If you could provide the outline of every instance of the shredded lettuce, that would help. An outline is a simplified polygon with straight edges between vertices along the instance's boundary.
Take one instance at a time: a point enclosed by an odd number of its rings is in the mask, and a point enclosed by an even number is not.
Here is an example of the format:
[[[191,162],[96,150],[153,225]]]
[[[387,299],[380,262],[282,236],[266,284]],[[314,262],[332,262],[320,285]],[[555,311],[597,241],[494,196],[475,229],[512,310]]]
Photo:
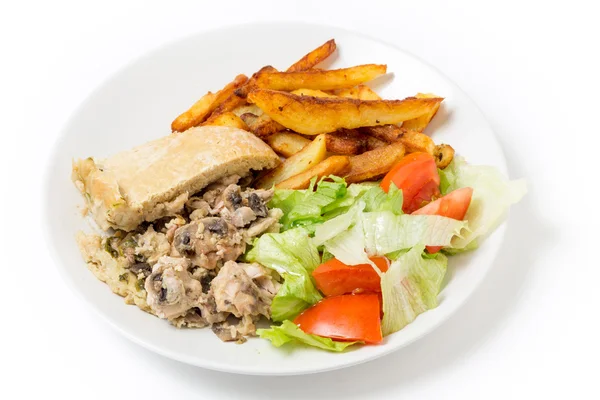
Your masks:
[[[413,321],[420,314],[437,306],[437,299],[447,267],[447,259],[443,254],[439,254],[423,256],[424,245],[417,245],[397,258],[390,266],[388,270],[381,278],[381,285],[383,301],[383,310],[382,331],[384,336],[388,335],[401,329]]]
[[[324,223],[317,228],[313,241],[318,245],[322,244],[327,251],[346,264],[351,265],[370,263],[367,257],[375,255],[384,255],[413,247],[420,244],[435,246],[449,246],[453,237],[463,232],[468,232],[466,222],[439,216],[417,215],[397,215],[390,211],[368,212],[357,212],[361,209],[358,205],[354,210]]]
[[[442,195],[463,187],[473,187],[473,196],[465,218],[468,223],[469,230],[454,238],[452,242],[452,248],[444,250],[450,253],[454,253],[473,249],[477,247],[477,241],[491,232],[502,222],[510,206],[520,201],[527,191],[526,184],[523,179],[515,180],[509,180],[494,167],[486,166],[470,165],[461,157],[455,157],[448,167],[440,171],[441,187]]]
[[[303,226],[312,233],[320,224],[348,212],[359,200],[363,199],[366,211],[381,211],[388,210],[398,214],[402,212],[402,192],[393,185],[387,194],[381,189],[378,183],[371,182],[347,185],[343,178],[328,176],[327,180],[321,179],[317,184],[311,183],[309,189],[303,190],[296,190],[276,189],[274,196],[269,204],[270,208],[280,208],[284,214],[281,221],[284,231],[297,226]]]
[[[319,301],[322,297],[313,284],[310,274],[320,263],[321,259],[317,247],[313,244],[308,235],[308,231],[302,228],[296,228],[280,233],[268,233],[255,240],[253,248],[246,254],[246,260],[250,262],[257,262],[278,272],[284,279],[283,284],[274,298],[271,307],[272,319],[277,322],[292,318],[307,308]]]
[[[322,179],[313,191],[313,184],[309,189],[303,190],[294,190],[276,189],[273,198],[269,203],[269,207],[274,208],[280,208],[284,214],[280,222],[285,230],[298,226],[305,226],[309,227],[322,222],[327,219],[322,215],[333,209],[340,207],[336,205],[332,209],[333,204],[338,203],[347,196],[347,186],[345,182],[342,178],[331,176],[332,181],[326,181]]]
[[[468,226],[466,222],[444,217],[432,215],[395,215],[389,211],[363,213],[361,217],[363,222],[365,241],[365,247],[370,255],[384,255],[398,250],[407,249],[421,243],[425,245],[436,246],[446,246],[450,245],[452,238]]]
[[[403,192],[392,182],[387,193],[378,185],[371,188],[364,193],[361,199],[365,204],[365,212],[390,211],[395,214],[399,215],[403,213],[402,209],[403,201]]]
[[[325,223],[316,227],[313,242],[318,246],[347,230],[353,225],[365,207],[365,202],[359,201],[348,211],[331,219]]]
[[[261,338],[270,340],[274,346],[279,347],[287,343],[294,342],[316,347],[322,349],[330,351],[339,352],[343,351],[347,347],[360,342],[345,342],[335,341],[331,339],[303,332],[299,327],[289,320],[285,320],[280,326],[273,326],[269,329],[261,329],[257,330],[257,333]]]

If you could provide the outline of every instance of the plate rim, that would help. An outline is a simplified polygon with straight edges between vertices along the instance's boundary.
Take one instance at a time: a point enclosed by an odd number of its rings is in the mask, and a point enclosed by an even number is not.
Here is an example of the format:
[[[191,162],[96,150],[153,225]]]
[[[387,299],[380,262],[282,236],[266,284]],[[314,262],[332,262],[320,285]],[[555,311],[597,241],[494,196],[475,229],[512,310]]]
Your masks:
[[[82,291],[64,265],[51,231],[50,206],[48,199],[51,188],[51,175],[57,160],[57,155],[70,127],[77,116],[104,86],[133,65],[177,43],[210,33],[216,34],[233,29],[261,27],[270,27],[274,30],[298,27],[323,29],[340,32],[346,35],[355,36],[387,46],[428,67],[449,84],[471,104],[492,133],[491,137],[499,152],[503,164],[494,166],[506,175],[507,163],[504,151],[488,120],[476,102],[458,85],[435,66],[395,44],[369,34],[336,26],[289,20],[281,21],[262,21],[246,23],[224,24],[216,28],[200,30],[170,39],[129,60],[106,76],[83,98],[63,122],[46,158],[42,184],[41,208],[42,214],[41,223],[45,243],[54,265],[68,288],[73,293],[115,330],[134,343],[157,354],[187,364],[216,371],[236,374],[262,376],[288,376],[313,374],[345,368],[365,363],[390,354],[408,346],[430,334],[451,318],[472,296],[490,271],[504,244],[508,217],[493,231],[498,237],[498,245],[493,251],[490,263],[472,284],[472,290],[460,299],[450,311],[440,317],[424,332],[382,351],[366,355],[362,358],[328,366],[309,369],[299,369],[295,371],[257,370],[225,363],[220,363],[205,359],[200,362],[197,357],[188,357],[184,354],[171,352],[142,339],[119,325],[94,304]]]

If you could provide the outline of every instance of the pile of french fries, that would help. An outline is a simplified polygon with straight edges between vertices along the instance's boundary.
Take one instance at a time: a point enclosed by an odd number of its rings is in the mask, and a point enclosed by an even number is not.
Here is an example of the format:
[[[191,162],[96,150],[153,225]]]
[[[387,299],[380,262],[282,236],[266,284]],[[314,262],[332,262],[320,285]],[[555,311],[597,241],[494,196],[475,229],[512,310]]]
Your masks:
[[[312,178],[333,175],[344,177],[348,183],[360,182],[377,179],[383,176],[406,154],[414,152],[427,152],[434,157],[439,168],[445,168],[454,158],[454,149],[446,144],[436,145],[432,139],[423,132],[437,112],[443,99],[437,95],[420,93],[402,100],[384,100],[364,83],[387,73],[387,65],[368,64],[333,70],[323,70],[315,67],[337,50],[333,39],[310,52],[282,73],[271,66],[265,66],[251,76],[240,75],[216,93],[209,92],[173,121],[171,127],[173,132],[181,132],[198,125],[231,126],[251,132],[269,144],[284,160],[279,166],[260,175],[254,183],[254,187],[298,189],[307,188]]]

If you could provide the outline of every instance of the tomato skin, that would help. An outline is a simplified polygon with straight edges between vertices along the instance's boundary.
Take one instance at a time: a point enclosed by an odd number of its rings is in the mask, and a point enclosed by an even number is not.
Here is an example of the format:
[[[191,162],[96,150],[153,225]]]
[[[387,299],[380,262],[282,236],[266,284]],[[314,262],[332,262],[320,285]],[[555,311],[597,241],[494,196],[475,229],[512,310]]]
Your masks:
[[[364,264],[348,266],[337,259],[333,258],[315,269],[312,274],[318,289],[326,296],[333,296],[360,291],[361,292],[380,292],[380,277],[370,264]],[[387,271],[390,262],[384,257],[372,257],[371,259],[378,267],[383,272]]]
[[[436,200],[413,212],[412,215],[437,215],[459,220],[463,220],[471,202],[473,192],[473,188],[468,187],[455,190]],[[433,254],[441,249],[443,247],[437,246],[427,246],[428,252]]]
[[[359,294],[355,295],[344,295],[328,297],[301,313],[294,321],[304,332],[343,341],[363,341],[367,343],[378,343],[382,341],[380,314],[380,303],[378,294]]]
[[[382,189],[387,193],[392,182],[403,191],[403,212],[410,213],[418,209],[435,198],[440,194],[439,189],[440,179],[434,157],[429,154],[422,152],[415,152],[407,155],[386,174],[381,183]]]

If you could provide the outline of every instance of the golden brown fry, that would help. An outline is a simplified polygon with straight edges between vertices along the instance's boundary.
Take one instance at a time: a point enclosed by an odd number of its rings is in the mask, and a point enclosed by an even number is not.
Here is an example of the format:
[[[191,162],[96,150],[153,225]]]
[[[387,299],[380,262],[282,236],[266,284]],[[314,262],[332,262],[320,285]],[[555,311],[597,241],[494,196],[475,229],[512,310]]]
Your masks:
[[[324,135],[319,135],[308,145],[300,151],[284,161],[282,164],[258,179],[255,183],[255,187],[269,189],[274,185],[303,172],[325,159],[326,155],[326,144]]]
[[[244,75],[238,75],[235,79],[215,94],[209,92],[198,101],[189,109],[177,117],[171,124],[172,131],[182,132],[201,123],[219,106],[232,95],[234,91],[245,83],[249,79]]]
[[[177,117],[171,124],[171,128],[173,132],[177,131],[182,132],[204,121],[205,118],[212,112],[216,97],[216,93],[208,92],[185,112]]]
[[[285,127],[273,120],[267,115],[263,114],[259,116],[253,114],[248,113],[240,115],[240,117],[247,125],[250,131],[260,138],[264,139],[278,132],[285,130]]]
[[[379,127],[369,127],[361,128],[360,131],[375,139],[391,143],[397,141],[403,144],[405,147],[406,154],[417,152],[425,152],[432,155],[436,160],[436,165],[440,168],[444,168],[452,161],[454,154],[454,150],[451,146],[443,144],[436,147],[434,142],[429,136],[417,131],[400,128],[394,125],[388,125]]]
[[[212,119],[206,121],[201,125],[222,126],[228,126],[233,127],[244,130],[249,131],[249,129],[245,122],[232,112],[227,112],[222,114],[221,114]]]
[[[287,72],[291,72],[307,70],[312,68],[324,60],[332,54],[336,49],[336,44],[334,39],[331,39],[312,51],[307,54],[295,63],[290,66],[287,70]]]
[[[308,89],[302,88],[304,89],[298,89],[291,92],[293,94],[300,96],[311,96],[315,97],[332,98],[338,98],[338,96],[331,94],[325,92],[320,90]]]
[[[238,96],[233,93],[231,93],[211,114],[207,120],[209,121],[217,117],[222,114],[229,112],[242,105],[246,103],[245,99]]]
[[[293,72],[262,72],[257,75],[256,82],[258,87],[267,89],[289,91],[303,88],[308,89],[327,90],[340,89],[354,86],[360,83],[366,82],[386,73],[386,65],[368,64],[343,69],[320,71],[322,70],[313,70]]]
[[[403,132],[398,126],[390,124],[391,125],[374,126],[370,126],[361,128],[360,131],[365,134],[373,137],[388,143],[392,143],[399,139]]]
[[[383,126],[365,127],[360,129],[361,132],[386,142],[391,143],[398,141],[402,142],[406,149],[406,153],[423,152],[433,155],[434,153],[435,144],[431,138],[424,134],[413,130],[407,130],[394,125],[385,125]]]
[[[367,127],[361,128],[361,132],[389,143],[400,141],[405,145],[406,153],[423,152],[433,155],[435,144],[430,137],[417,131],[404,129],[394,125],[385,125],[383,126]]]
[[[434,155],[435,160],[438,168],[443,169],[447,167],[453,159],[455,152],[453,148],[450,145],[443,144],[435,146]]]
[[[403,122],[402,127],[408,130],[413,130],[421,132],[425,129],[437,112],[440,106],[439,102],[436,107],[434,107],[427,113],[421,116],[414,119],[408,120]],[[437,98],[436,94],[427,94],[419,93],[414,97],[419,98]]]
[[[425,152],[434,156],[435,144],[432,139],[428,136],[424,134],[417,131],[410,130],[406,130],[402,128],[402,132],[398,139],[402,143],[403,143],[406,149],[406,153]]]
[[[348,156],[331,156],[305,171],[277,184],[275,188],[282,189],[296,189],[296,190],[308,188],[311,180],[315,177],[318,179],[331,175],[343,175],[348,166],[350,161]]]
[[[337,96],[341,97],[350,98],[361,100],[381,100],[381,97],[374,91],[370,87],[361,84],[355,87],[344,89],[342,89],[337,92]]]
[[[363,100],[381,100],[381,98],[374,90],[369,87],[365,85],[359,85],[358,88],[358,99]]]
[[[246,113],[250,113],[255,115],[258,116],[262,115],[262,111],[260,108],[253,104],[244,104],[239,106],[232,110],[232,112],[238,116],[238,117]]]
[[[428,98],[424,99],[410,98],[399,100],[364,101],[346,98],[335,99],[293,95],[285,92],[261,89],[257,89],[250,93],[248,97],[249,102],[255,104],[274,120],[287,128],[302,134],[313,135],[335,131],[342,128],[352,129],[367,126],[393,124],[420,116],[428,112],[443,100],[442,98]]]
[[[405,152],[404,146],[399,141],[355,156],[350,157],[350,167],[349,171],[345,176],[346,182],[353,183],[376,179],[382,176],[391,170],[394,165],[404,156]]]
[[[359,88],[360,87],[356,86],[355,87],[347,88],[339,90],[334,92],[339,97],[357,99],[359,99]]]
[[[311,142],[312,141],[300,135],[294,133],[286,132],[281,132],[275,134],[268,137],[266,141],[276,153],[287,158],[295,154]]]
[[[367,150],[368,136],[362,134],[355,130],[342,129],[336,132],[325,134],[327,150],[332,153],[350,155],[354,155],[359,154]]]
[[[367,136],[367,150],[373,150],[387,145],[388,143],[371,136]]]
[[[249,93],[253,90],[257,88],[257,81],[256,83],[257,78],[261,73],[268,72],[277,72],[277,69],[269,65],[263,67],[258,71],[252,75],[250,79],[243,85],[239,88],[234,91],[235,95],[241,98],[246,98]]]

